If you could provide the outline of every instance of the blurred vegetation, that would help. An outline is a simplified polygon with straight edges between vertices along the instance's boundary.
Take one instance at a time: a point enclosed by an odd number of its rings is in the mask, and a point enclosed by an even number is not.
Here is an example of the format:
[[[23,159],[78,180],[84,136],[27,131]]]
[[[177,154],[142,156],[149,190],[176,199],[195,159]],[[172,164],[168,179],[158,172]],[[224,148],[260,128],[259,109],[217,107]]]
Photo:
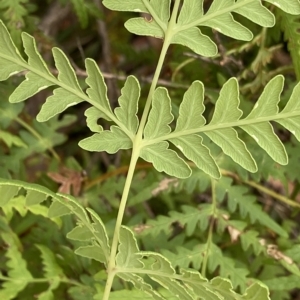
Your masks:
[[[206,277],[210,278],[219,275],[230,278],[235,288],[243,292],[248,284],[256,280],[261,280],[270,288],[272,300],[300,299],[300,213],[300,149],[294,138],[281,127],[276,125],[276,130],[286,147],[290,161],[287,166],[280,166],[270,159],[249,137],[241,135],[246,140],[259,166],[259,172],[252,175],[235,164],[216,146],[210,145],[222,168],[223,177],[217,184],[217,208],[220,216],[215,221],[204,213],[205,205],[211,202],[211,181],[204,173],[196,170],[188,180],[171,179],[155,171],[150,164],[139,161],[132,185],[124,223],[134,229],[142,250],[161,252],[178,267],[192,267],[201,270],[201,245],[207,243],[209,228],[213,230],[214,257],[218,257],[219,261],[209,261]],[[17,179],[41,184],[53,190],[74,194],[84,206],[93,208],[100,216],[107,227],[111,236],[128,167],[130,151],[123,151],[113,155],[86,152],[78,147],[78,141],[90,134],[83,115],[87,106],[86,102],[71,108],[61,116],[45,123],[38,123],[35,118],[39,108],[52,89],[43,91],[26,102],[14,105],[8,104],[8,97],[22,78],[14,77],[0,84],[0,177]],[[47,63],[54,68],[50,49],[55,46],[62,48],[70,59],[83,86],[85,77],[84,59],[88,57],[95,59],[104,73],[107,83],[112,106],[116,105],[120,90],[127,75],[134,74],[142,83],[141,109],[144,103],[160,51],[162,41],[132,35],[122,26],[131,14],[108,11],[98,0],[47,0],[0,0],[0,17],[8,28],[16,44],[21,48],[20,32],[25,31],[36,37],[39,50]],[[276,26],[270,29],[264,29],[238,16],[236,17],[254,33],[254,39],[248,43],[233,40],[216,32],[206,31],[218,44],[219,56],[209,59],[199,57],[182,46],[171,46],[161,76],[159,85],[167,87],[173,100],[173,113],[177,117],[179,104],[186,89],[194,80],[201,80],[206,88],[205,102],[206,106],[205,117],[210,119],[221,86],[231,77],[237,77],[241,85],[242,110],[249,112],[268,81],[277,74],[284,74],[286,81],[282,103],[286,102],[297,81],[294,68],[299,62],[293,62],[285,37],[294,38],[285,32],[287,19],[283,12],[278,12]],[[67,280],[53,289],[54,299],[92,299],[98,287],[103,285],[104,272],[96,262],[72,254],[78,243],[66,238],[66,234],[75,226],[75,220],[69,215],[53,221],[44,217],[43,209],[31,212],[20,199],[3,209],[0,215],[0,272],[5,275],[8,271],[7,252],[14,245],[27,263],[28,270],[37,278],[43,278],[41,250],[37,245],[50,249]],[[41,294],[50,283],[42,280],[26,287],[15,299],[29,300]],[[202,213],[197,221],[189,222],[197,211]],[[114,286],[117,291],[125,283],[117,281]],[[269,218],[259,218],[264,212]]]

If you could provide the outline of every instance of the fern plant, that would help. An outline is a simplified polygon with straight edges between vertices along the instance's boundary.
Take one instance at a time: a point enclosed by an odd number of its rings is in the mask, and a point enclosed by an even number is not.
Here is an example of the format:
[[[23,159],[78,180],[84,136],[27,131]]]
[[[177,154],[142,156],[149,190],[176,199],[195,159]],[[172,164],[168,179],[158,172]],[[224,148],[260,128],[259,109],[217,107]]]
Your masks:
[[[122,149],[133,149],[113,234],[110,241],[105,224],[92,208],[86,208],[70,195],[54,193],[44,187],[11,180],[0,180],[1,206],[5,206],[19,196],[25,197],[26,205],[34,208],[49,197],[53,201],[47,213],[50,219],[74,213],[79,223],[66,235],[69,239],[78,241],[81,245],[75,250],[75,254],[97,261],[105,266],[107,276],[102,272],[96,275],[106,284],[95,285],[94,299],[137,298],[166,299],[172,297],[183,299],[270,299],[267,287],[257,280],[247,288],[242,280],[233,276],[240,271],[234,269],[232,260],[223,257],[219,248],[213,244],[211,236],[214,222],[208,223],[210,217],[217,221],[220,228],[238,227],[237,223],[226,221],[223,212],[217,210],[217,201],[222,201],[227,191],[229,211],[236,211],[236,197],[246,198],[244,190],[235,189],[221,178],[221,172],[217,159],[211,155],[212,144],[206,142],[208,138],[237,164],[249,172],[257,172],[257,165],[245,142],[240,138],[237,129],[247,133],[276,163],[284,165],[288,163],[286,149],[274,131],[271,121],[280,124],[300,140],[300,105],[297,98],[300,90],[299,83],[295,88],[285,107],[280,111],[278,105],[284,84],[284,78],[280,74],[268,83],[249,114],[245,116],[240,108],[239,87],[237,79],[231,78],[222,86],[211,121],[204,119],[204,84],[195,80],[186,91],[179,108],[179,116],[175,121],[171,109],[171,99],[167,88],[156,87],[167,52],[171,44],[178,44],[188,47],[197,54],[206,57],[214,57],[217,53],[217,47],[210,37],[202,33],[202,27],[208,27],[237,40],[250,41],[253,36],[249,29],[233,18],[232,12],[242,16],[263,27],[271,27],[276,23],[268,3],[273,4],[285,12],[296,15],[300,14],[300,3],[296,0],[266,0],[263,5],[260,0],[214,0],[206,12],[203,8],[203,1],[191,0],[127,0],[104,0],[103,4],[111,10],[149,13],[151,19],[140,17],[129,19],[124,26],[134,34],[152,36],[163,40],[162,48],[141,118],[137,118],[141,89],[138,79],[132,75],[127,78],[118,101],[119,106],[113,110],[107,96],[107,88],[102,74],[94,60],[86,59],[85,64],[87,75],[86,82],[88,89],[83,90],[67,57],[59,48],[53,48],[52,53],[58,73],[57,78],[52,74],[38,51],[34,38],[26,33],[21,33],[26,60],[17,50],[4,23],[0,22],[0,80],[5,80],[16,73],[25,72],[25,80],[14,90],[9,99],[10,103],[18,103],[27,99],[44,89],[54,86],[53,95],[47,98],[37,116],[37,122],[45,122],[57,116],[70,107],[85,101],[92,106],[85,111],[87,125],[93,134],[79,142],[79,146],[88,151],[115,153]],[[141,251],[131,228],[121,225],[137,162],[139,158],[151,163],[156,170],[180,179],[192,177],[192,171],[187,159],[212,179],[213,203],[208,207],[203,206],[201,212],[188,228],[192,228],[198,221],[203,222],[203,228],[209,227],[209,238],[198,253],[203,258],[201,274],[197,269],[189,269],[190,264],[179,264],[154,251]],[[11,299],[30,282],[35,282],[19,256],[8,252],[8,277],[1,276],[1,280],[7,280],[10,284],[4,284],[1,292],[7,299]],[[64,278],[60,269],[49,263],[53,258],[43,246],[38,246],[45,264],[45,275],[50,284],[49,289],[40,295],[39,299],[51,299],[53,291]],[[209,254],[221,261],[221,276],[226,277],[226,269],[231,267],[234,272],[231,277],[235,287],[240,287],[243,292],[237,294],[228,278],[216,277],[210,280],[206,279],[206,268],[213,272],[217,266]],[[260,210],[255,206],[253,199],[246,199],[240,206],[241,214],[259,219]],[[111,291],[116,276],[133,284],[136,289],[127,293],[125,289]],[[242,243],[245,252],[252,244],[257,254],[264,250],[254,243],[257,232],[249,232]],[[262,222],[280,235],[286,236],[286,232],[269,219],[263,218]],[[109,130],[105,130],[98,123],[99,118],[114,123]],[[16,260],[20,260],[24,272],[17,272]],[[6,136],[6,143],[18,142]],[[253,216],[252,209],[259,215]],[[246,277],[241,271],[239,277]]]

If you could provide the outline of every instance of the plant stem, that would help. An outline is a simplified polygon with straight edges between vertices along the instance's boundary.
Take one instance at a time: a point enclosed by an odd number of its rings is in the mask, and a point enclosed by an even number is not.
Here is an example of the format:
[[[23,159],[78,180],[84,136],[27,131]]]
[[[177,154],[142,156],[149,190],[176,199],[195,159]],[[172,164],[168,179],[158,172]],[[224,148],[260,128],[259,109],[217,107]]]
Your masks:
[[[139,156],[139,148],[133,145],[133,149],[131,159],[125,184],[118,212],[113,238],[108,266],[107,270],[108,276],[103,297],[103,300],[108,300],[111,288],[115,274],[114,270],[115,266],[115,259],[117,252],[119,238],[119,234],[126,206],[128,196],[135,169],[136,163]]]
[[[116,263],[115,260],[118,248],[119,236],[120,231],[128,197],[129,192],[135,169],[136,164],[139,157],[142,142],[143,138],[143,133],[144,129],[151,106],[153,95],[160,75],[167,51],[169,47],[173,34],[173,29],[175,25],[178,12],[179,6],[181,0],[176,0],[174,6],[170,20],[166,31],[163,45],[157,65],[150,88],[149,92],[139,126],[137,133],[133,140],[133,147],[132,152],[131,159],[125,184],[118,212],[112,243],[111,250],[107,271],[108,275],[104,292],[103,296],[103,300],[108,300],[113,282],[114,277],[116,273],[115,270]]]
[[[143,132],[147,119],[151,106],[153,95],[160,75],[165,58],[168,49],[170,45],[171,40],[173,36],[173,30],[176,23],[176,18],[177,18],[180,1],[181,0],[176,0],[174,6],[170,20],[166,31],[163,45],[157,65],[153,78],[153,79],[149,92],[141,119],[139,128],[137,133],[137,137],[141,139],[142,139],[142,136]]]

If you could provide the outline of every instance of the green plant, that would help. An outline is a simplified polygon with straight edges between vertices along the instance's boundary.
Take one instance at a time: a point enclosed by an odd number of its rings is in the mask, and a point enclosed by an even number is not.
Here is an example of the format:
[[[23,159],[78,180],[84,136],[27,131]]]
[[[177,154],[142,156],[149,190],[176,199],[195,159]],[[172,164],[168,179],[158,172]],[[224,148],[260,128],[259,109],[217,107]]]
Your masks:
[[[194,299],[270,299],[267,286],[257,280],[247,287],[246,277],[252,267],[241,265],[236,268],[233,257],[226,257],[213,240],[214,227],[221,233],[228,229],[232,238],[234,230],[241,240],[241,252],[245,255],[251,251],[251,255],[263,260],[268,255],[276,257],[266,242],[260,241],[256,229],[246,231],[247,225],[257,221],[277,234],[284,240],[288,239],[288,231],[271,219],[261,208],[245,187],[235,186],[230,178],[221,178],[220,159],[210,153],[218,151],[216,145],[238,165],[238,181],[242,181],[243,170],[257,172],[257,164],[249,149],[252,145],[246,136],[245,142],[238,136],[246,133],[277,163],[283,165],[287,164],[288,158],[285,147],[276,134],[271,121],[281,124],[300,141],[300,105],[298,99],[300,85],[296,85],[284,108],[280,112],[278,106],[284,83],[284,76],[278,75],[269,81],[249,114],[242,119],[243,112],[240,108],[238,79],[231,78],[223,84],[210,122],[204,116],[204,84],[195,80],[184,94],[175,126],[168,89],[156,86],[170,44],[184,45],[200,56],[211,57],[217,55],[217,46],[209,37],[201,32],[202,26],[209,27],[237,40],[250,41],[253,36],[249,29],[233,18],[232,13],[243,16],[264,27],[271,27],[276,23],[272,12],[258,0],[223,1],[214,0],[207,11],[203,12],[203,1],[189,0],[182,1],[158,0],[104,0],[103,5],[112,10],[150,13],[151,19],[141,17],[129,19],[124,25],[133,34],[153,36],[163,40],[161,52],[141,117],[137,118],[141,89],[137,77],[129,76],[122,88],[117,107],[113,110],[107,96],[107,90],[102,74],[93,59],[85,59],[87,90],[83,90],[66,55],[58,47],[52,50],[58,77],[51,73],[38,51],[34,38],[26,33],[22,33],[22,42],[28,60],[24,59],[13,43],[7,30],[2,21],[0,31],[0,80],[5,80],[12,75],[25,71],[25,78],[8,98],[11,103],[17,103],[27,99],[44,89],[54,86],[53,95],[48,97],[37,116],[37,122],[46,122],[69,108],[85,101],[92,106],[85,111],[88,127],[95,134],[80,141],[79,146],[87,151],[115,153],[122,149],[132,149],[129,165],[112,238],[109,238],[107,226],[93,209],[86,207],[75,198],[64,193],[55,193],[43,186],[5,179],[0,180],[1,205],[7,217],[2,220],[4,231],[0,236],[9,246],[7,253],[9,271],[0,277],[4,282],[0,295],[6,299],[13,299],[28,283],[51,282],[46,292],[40,293],[37,299],[53,299],[55,289],[62,283],[74,284],[78,289],[86,289],[91,298],[98,299],[169,298]],[[53,255],[43,245],[38,245],[45,267],[44,277],[36,280],[26,268],[26,264],[18,251],[18,239],[11,239],[7,218],[12,207],[21,210],[18,204],[23,203],[32,213],[46,215],[41,203],[50,198],[52,202],[47,210],[48,217],[59,222],[56,218],[71,214],[76,216],[77,222],[67,234],[67,238],[76,241],[75,254],[103,263],[105,268],[97,273],[91,286],[69,280]],[[205,190],[211,182],[212,202],[201,204],[198,209],[182,205],[182,213],[176,212],[149,222],[145,228],[132,227],[121,225],[124,215],[137,162],[140,157],[151,164],[157,170],[182,180],[179,185],[171,182],[167,187],[182,190],[203,181],[208,183],[199,190]],[[194,234],[198,225],[202,231],[208,230],[208,238],[199,245],[192,241],[190,252],[185,248],[177,248],[177,255],[166,249],[163,254],[152,251],[141,251],[133,232],[138,232],[145,246],[147,242],[142,236],[157,236],[162,233],[169,239],[171,227],[176,221],[186,228],[188,236]],[[288,256],[281,253],[281,265],[292,273],[290,279],[296,287],[300,272],[297,264],[299,257],[292,253]],[[300,14],[300,1],[268,1],[287,13]],[[132,282],[136,289],[128,292],[122,284],[111,291],[116,276],[124,282]],[[24,146],[18,138],[2,134],[2,138],[9,145]],[[99,118],[113,123],[109,130],[105,130],[98,123]],[[231,218],[239,207],[242,218],[249,218],[245,222]],[[224,200],[226,193],[229,213],[217,205]],[[220,276],[208,279],[207,273],[213,274],[218,267]],[[283,197],[284,201],[297,207],[297,203]],[[244,183],[251,184],[250,180],[244,179]],[[179,257],[189,257],[181,262]],[[233,287],[239,288],[239,292],[233,291]],[[242,131],[239,135],[235,127]],[[44,149],[52,149],[49,144]],[[145,194],[144,199],[152,195]]]

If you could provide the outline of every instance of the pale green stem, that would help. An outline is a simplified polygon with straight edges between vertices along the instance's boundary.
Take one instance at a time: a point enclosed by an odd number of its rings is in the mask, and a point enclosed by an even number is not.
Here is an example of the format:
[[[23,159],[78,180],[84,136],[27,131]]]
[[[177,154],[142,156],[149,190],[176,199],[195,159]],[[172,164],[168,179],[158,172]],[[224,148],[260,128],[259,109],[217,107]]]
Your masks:
[[[108,300],[113,282],[114,277],[116,273],[116,262],[115,260],[118,248],[119,236],[120,231],[130,188],[133,177],[136,164],[139,157],[143,137],[143,133],[144,129],[151,106],[153,96],[162,68],[165,58],[173,33],[172,29],[173,29],[176,23],[176,18],[178,13],[179,5],[181,0],[176,0],[172,14],[167,31],[166,30],[165,38],[162,49],[156,69],[153,78],[150,88],[141,120],[137,134],[133,140],[133,147],[132,152],[131,159],[126,180],[118,212],[112,243],[111,250],[107,271],[108,275],[104,292],[102,300]]]
[[[217,204],[215,190],[215,180],[211,178],[212,201],[213,211],[213,213],[211,217],[208,235],[206,246],[206,249],[204,255],[202,266],[201,273],[203,277],[206,277],[207,263],[208,263],[209,255],[212,243],[213,234],[213,230],[215,222],[215,217]]]
[[[116,262],[115,261],[116,256],[118,247],[119,235],[126,206],[128,196],[135,169],[136,163],[139,156],[139,150],[138,146],[133,145],[133,149],[130,163],[126,180],[118,212],[113,238],[111,249],[110,257],[109,259],[107,271],[108,275],[107,279],[104,293],[103,300],[108,300],[111,288],[115,274],[115,270],[114,272]],[[136,146],[138,150],[136,152]]]

